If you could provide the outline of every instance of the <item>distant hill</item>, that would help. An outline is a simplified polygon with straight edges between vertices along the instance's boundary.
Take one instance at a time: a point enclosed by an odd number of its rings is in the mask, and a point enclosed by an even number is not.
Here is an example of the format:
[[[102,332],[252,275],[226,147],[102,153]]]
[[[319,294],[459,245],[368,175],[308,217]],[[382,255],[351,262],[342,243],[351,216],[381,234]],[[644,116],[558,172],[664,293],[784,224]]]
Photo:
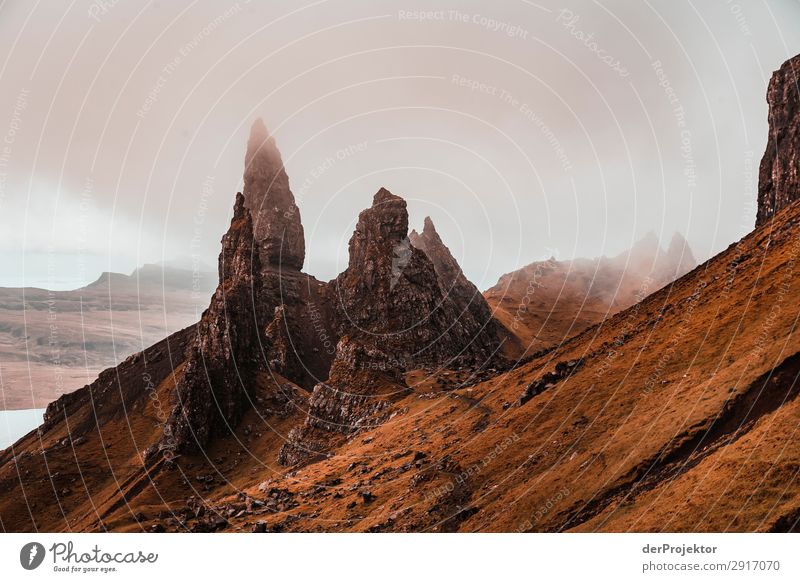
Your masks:
[[[0,409],[42,408],[62,394],[76,389],[92,381],[101,370],[115,365],[130,355],[197,321],[216,284],[217,273],[205,270],[199,272],[165,265],[147,264],[130,274],[104,273],[94,282],[82,288],[69,291],[53,291],[37,288],[0,288]]]
[[[697,264],[687,241],[677,232],[666,249],[662,249],[658,238],[650,232],[630,249],[616,256],[562,261],[551,259],[534,263],[502,276],[496,285],[483,293],[498,320],[517,337],[529,353],[558,344],[610,316],[634,304],[692,270]]]

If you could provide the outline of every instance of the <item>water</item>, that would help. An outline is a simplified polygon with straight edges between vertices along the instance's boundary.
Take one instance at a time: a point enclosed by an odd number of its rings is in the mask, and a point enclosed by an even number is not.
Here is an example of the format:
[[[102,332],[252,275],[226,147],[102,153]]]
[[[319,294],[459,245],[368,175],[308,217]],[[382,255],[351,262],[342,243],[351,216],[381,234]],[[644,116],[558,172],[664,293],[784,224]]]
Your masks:
[[[25,410],[20,410],[0,411],[0,450],[4,449],[41,424],[43,420],[43,415],[46,409],[27,409]]]

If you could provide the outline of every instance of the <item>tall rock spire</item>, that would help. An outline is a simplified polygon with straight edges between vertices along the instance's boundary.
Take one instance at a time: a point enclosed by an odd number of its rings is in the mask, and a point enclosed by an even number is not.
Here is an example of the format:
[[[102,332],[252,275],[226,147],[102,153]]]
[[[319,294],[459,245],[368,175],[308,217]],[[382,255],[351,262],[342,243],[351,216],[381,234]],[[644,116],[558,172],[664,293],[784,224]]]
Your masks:
[[[253,229],[259,252],[262,268],[279,267],[299,271],[303,266],[305,254],[304,232],[299,211],[289,185],[289,181],[281,157],[274,140],[269,134],[262,120],[258,119],[252,125],[245,158],[244,187],[245,204],[253,216]]]
[[[275,374],[309,389],[327,376],[333,357],[334,338],[329,338],[328,310],[323,299],[324,285],[301,272],[305,251],[303,227],[277,147],[260,119],[253,124],[247,149],[244,178],[244,194],[237,194],[230,228],[223,238],[219,262],[219,284],[197,327],[197,336],[176,386],[176,404],[165,426],[163,437],[146,453],[151,460],[160,452],[184,453],[204,449],[215,437],[230,434],[252,404],[252,396],[262,374],[272,378],[274,387],[278,385]]]
[[[787,61],[773,75],[768,86],[767,99],[769,107],[769,130],[766,150],[761,162],[759,180],[758,204],[756,226],[764,224],[781,209],[800,197],[800,54]]]

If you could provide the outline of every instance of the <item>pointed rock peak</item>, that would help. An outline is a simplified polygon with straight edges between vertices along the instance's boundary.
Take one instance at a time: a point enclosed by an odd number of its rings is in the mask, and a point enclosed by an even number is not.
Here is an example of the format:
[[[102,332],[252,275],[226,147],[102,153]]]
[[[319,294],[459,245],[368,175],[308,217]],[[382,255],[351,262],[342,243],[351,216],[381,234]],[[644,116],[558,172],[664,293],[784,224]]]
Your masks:
[[[305,251],[304,234],[299,211],[289,185],[289,180],[284,168],[280,153],[273,139],[269,134],[262,120],[258,118],[252,126],[245,159],[244,186],[244,203],[251,211],[254,227],[254,235],[258,245],[261,263],[264,268],[279,266],[286,268],[300,270],[304,261]]]
[[[670,252],[674,249],[682,250],[682,249],[686,248],[690,250],[689,244],[686,239],[680,232],[676,231],[673,235],[670,242],[669,247]]]
[[[250,152],[251,146],[259,146],[269,138],[269,134],[262,118],[257,118],[251,126],[250,133],[250,137],[248,141],[248,149]]]
[[[425,218],[422,232],[418,233],[416,230],[412,231],[409,237],[414,246],[426,252],[429,256],[436,253],[439,247],[443,248],[449,255],[449,251],[438,234],[432,220],[429,216]]]
[[[676,231],[673,235],[667,250],[666,254],[674,259],[686,264],[691,263],[696,267],[696,263],[690,244],[682,234]]]
[[[359,214],[359,218],[356,228],[350,241],[350,266],[355,265],[369,254],[376,252],[385,254],[387,244],[390,252],[395,245],[407,239],[408,233],[408,215],[406,201],[402,198],[393,194],[382,187],[374,196],[372,206]]]
[[[405,203],[405,201],[400,197],[391,193],[390,191],[383,187],[382,186],[375,195],[373,199],[373,207],[382,204],[389,202],[397,201],[401,201]]]
[[[634,247],[645,247],[647,248],[655,246],[660,246],[660,242],[659,238],[654,231],[650,230],[641,238],[635,243]]]
[[[423,251],[433,264],[438,277],[444,290],[449,290],[455,285],[460,285],[465,296],[474,295],[478,291],[464,276],[461,268],[449,249],[438,234],[430,217],[426,217],[421,235],[414,232],[409,237],[413,246]]]
[[[247,145],[247,151],[245,161],[246,166],[250,166],[253,163],[261,163],[266,162],[272,165],[283,166],[281,157],[274,140],[269,134],[263,121],[260,117],[252,124]]]
[[[424,221],[423,234],[427,236],[433,237],[434,236],[438,238],[439,236],[437,232],[434,224],[431,218],[427,216]]]
[[[245,214],[245,200],[243,195],[241,192],[237,192],[236,194],[234,206],[234,220],[243,217]]]
[[[659,237],[652,231],[650,231],[642,237],[636,240],[629,249],[613,257],[618,260],[632,260],[652,259],[661,251]]]
[[[680,277],[693,269],[697,266],[697,262],[690,246],[688,242],[681,233],[675,232],[670,243],[666,254],[672,271],[668,275],[674,277]]]

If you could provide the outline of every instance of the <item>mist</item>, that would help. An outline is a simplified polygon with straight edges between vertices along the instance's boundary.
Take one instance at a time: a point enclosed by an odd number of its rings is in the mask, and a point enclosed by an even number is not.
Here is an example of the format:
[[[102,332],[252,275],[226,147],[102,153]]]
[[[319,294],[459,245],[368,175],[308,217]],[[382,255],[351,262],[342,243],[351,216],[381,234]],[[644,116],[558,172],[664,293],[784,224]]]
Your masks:
[[[538,259],[615,256],[652,230],[665,247],[675,231],[685,235],[698,261],[712,256],[751,230],[754,222],[758,167],[767,135],[766,87],[771,72],[800,50],[800,3],[788,0],[749,4],[733,2],[506,2],[327,2],[136,2],[97,0],[60,5],[7,1],[0,4],[0,103],[5,116],[0,122],[0,253],[4,265],[0,285],[75,288],[94,280],[103,271],[129,272],[144,263],[190,258],[213,266],[242,180],[245,143],[251,122],[261,116],[278,143],[305,226],[307,248],[306,271],[325,281],[346,268],[347,244],[358,216],[381,185],[408,200],[412,229],[430,215],[467,276],[484,290],[501,275]]]

